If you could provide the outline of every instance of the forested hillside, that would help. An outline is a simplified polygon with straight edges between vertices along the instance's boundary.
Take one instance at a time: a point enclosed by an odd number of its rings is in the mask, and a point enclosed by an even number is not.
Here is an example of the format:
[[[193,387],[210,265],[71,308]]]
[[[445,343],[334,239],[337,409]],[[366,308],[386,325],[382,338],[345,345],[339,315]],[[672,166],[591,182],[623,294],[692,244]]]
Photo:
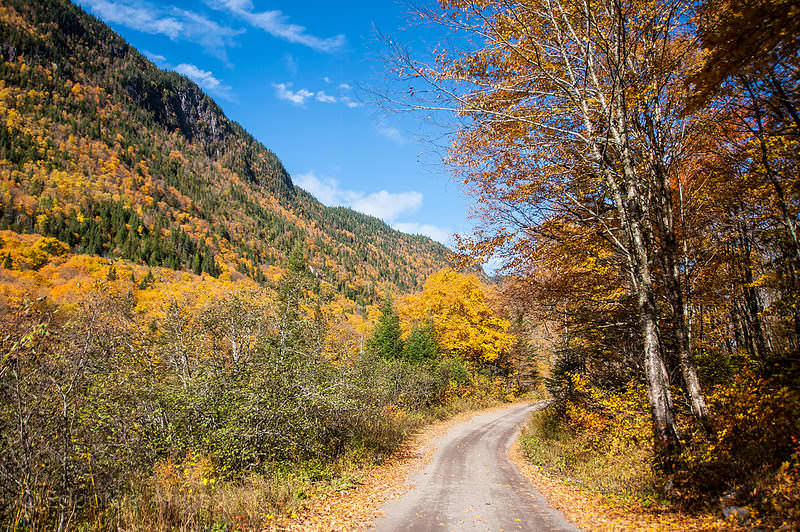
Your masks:
[[[55,237],[76,252],[201,273],[243,275],[259,281],[275,278],[285,267],[289,251],[298,243],[307,250],[310,267],[338,292],[361,304],[375,302],[383,288],[411,289],[420,285],[426,275],[444,265],[446,248],[428,239],[396,232],[379,220],[344,208],[327,208],[295,186],[278,158],[235,123],[228,120],[219,107],[192,82],[178,74],[159,70],[106,26],[66,0],[40,2],[7,1],[0,9],[0,119],[0,228]]]

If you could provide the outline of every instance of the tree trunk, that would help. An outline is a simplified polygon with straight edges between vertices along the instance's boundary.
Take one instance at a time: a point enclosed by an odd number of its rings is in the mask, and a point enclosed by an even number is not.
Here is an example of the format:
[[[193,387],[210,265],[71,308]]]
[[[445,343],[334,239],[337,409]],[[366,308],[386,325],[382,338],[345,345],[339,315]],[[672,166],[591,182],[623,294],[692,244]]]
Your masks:
[[[745,334],[751,338],[754,354],[762,361],[768,357],[769,351],[761,321],[761,314],[762,310],[756,289],[753,287],[754,281],[754,273],[752,267],[751,251],[752,247],[749,228],[745,223],[740,221],[738,225],[740,236],[738,244],[743,259],[738,261],[741,277],[742,295],[742,315]]]
[[[626,196],[624,201],[620,189],[611,173],[607,174],[606,180],[613,192],[618,214],[629,235],[629,251],[628,255],[640,316],[640,325],[644,349],[644,361],[648,398],[651,409],[656,450],[661,467],[669,474],[672,470],[673,456],[680,446],[679,433],[675,419],[668,374],[663,361],[658,333],[658,312],[647,244],[648,240],[641,221],[643,217],[642,199],[637,188],[631,164],[624,164],[626,183]],[[623,162],[628,163],[627,159],[623,154]]]
[[[666,473],[672,473],[673,457],[679,446],[679,436],[673,412],[673,407],[667,372],[660,354],[657,326],[649,309],[650,304],[646,304],[642,310],[641,327],[642,334],[645,344],[645,371],[647,386],[647,393],[652,415],[653,430],[659,463]]]
[[[676,231],[671,192],[663,168],[656,164],[656,176],[659,199],[654,207],[660,211],[655,214],[657,226],[662,238],[662,258],[666,295],[671,309],[671,319],[676,340],[679,364],[686,395],[693,414],[704,430],[709,431],[708,410],[701,388],[691,349],[690,326],[687,314],[688,295],[684,295],[688,290],[688,281],[684,281],[680,267],[680,254],[688,254],[685,246],[681,249]],[[679,184],[679,189],[682,213],[683,192]]]
[[[687,323],[684,304],[678,290],[673,290],[671,305],[673,314],[673,320],[676,324],[675,332],[679,354],[680,367],[686,394],[691,406],[692,413],[705,431],[710,430],[708,409],[702,392],[693,356],[691,351],[690,340],[686,324]]]
[[[658,313],[649,264],[640,262],[637,269],[637,298],[640,316],[642,338],[644,343],[644,359],[648,398],[651,409],[656,448],[660,464],[666,473],[670,473],[672,469],[673,456],[680,446],[679,431],[675,420],[668,373],[663,361],[658,333]],[[646,250],[639,239],[634,238],[636,257],[640,260],[647,260]],[[633,234],[640,233],[637,229]]]

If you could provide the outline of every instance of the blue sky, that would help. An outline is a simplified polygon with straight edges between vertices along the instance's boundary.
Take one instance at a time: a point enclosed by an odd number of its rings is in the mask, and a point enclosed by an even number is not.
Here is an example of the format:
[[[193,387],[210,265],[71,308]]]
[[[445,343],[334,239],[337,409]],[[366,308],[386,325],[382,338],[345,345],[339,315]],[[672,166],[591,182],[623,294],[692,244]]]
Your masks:
[[[446,131],[432,125],[417,113],[384,113],[371,101],[370,90],[385,91],[389,85],[388,69],[380,58],[385,50],[377,33],[388,35],[415,48],[433,49],[432,33],[411,23],[410,8],[403,0],[317,1],[294,2],[285,0],[207,0],[199,2],[128,0],[78,0],[79,5],[105,22],[160,67],[175,70],[194,80],[218,102],[228,116],[242,125],[282,160],[295,182],[327,205],[343,205],[379,217],[401,231],[425,234],[448,245],[450,233],[469,231],[468,200],[442,164],[438,144],[446,144]]]

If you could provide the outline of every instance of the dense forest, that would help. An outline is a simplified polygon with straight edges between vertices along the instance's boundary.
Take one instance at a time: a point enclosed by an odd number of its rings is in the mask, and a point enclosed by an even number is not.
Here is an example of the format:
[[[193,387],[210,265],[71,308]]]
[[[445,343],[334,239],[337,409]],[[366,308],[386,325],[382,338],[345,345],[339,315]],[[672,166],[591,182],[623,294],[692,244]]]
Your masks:
[[[797,226],[800,221],[800,6],[792,0],[673,0],[605,2],[551,1],[492,2],[449,0],[421,15],[450,36],[452,44],[429,63],[396,50],[398,73],[420,96],[408,104],[420,109],[449,109],[461,118],[449,161],[472,191],[483,217],[475,234],[462,240],[462,250],[480,261],[493,254],[506,258],[506,296],[523,310],[529,325],[549,324],[554,352],[548,386],[557,407],[538,415],[530,430],[528,451],[533,462],[608,493],[642,497],[636,485],[687,508],[743,504],[768,527],[796,528],[800,512],[798,465],[800,461],[800,251]]]

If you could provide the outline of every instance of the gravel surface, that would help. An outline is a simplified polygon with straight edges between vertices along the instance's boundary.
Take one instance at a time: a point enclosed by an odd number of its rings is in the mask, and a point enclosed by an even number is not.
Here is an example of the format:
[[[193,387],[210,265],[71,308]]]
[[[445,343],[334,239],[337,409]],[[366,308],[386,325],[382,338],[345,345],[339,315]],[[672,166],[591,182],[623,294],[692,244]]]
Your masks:
[[[430,443],[434,448],[430,462],[420,471],[413,474],[409,480],[413,487],[399,499],[385,503],[379,510],[385,516],[374,520],[373,525],[377,531],[407,530],[412,531],[446,530],[469,531],[510,531],[514,530],[541,531],[574,531],[578,529],[568,522],[561,513],[548,506],[544,499],[509,459],[508,451],[523,423],[530,413],[547,403],[518,404],[479,415],[450,429],[447,433]]]

